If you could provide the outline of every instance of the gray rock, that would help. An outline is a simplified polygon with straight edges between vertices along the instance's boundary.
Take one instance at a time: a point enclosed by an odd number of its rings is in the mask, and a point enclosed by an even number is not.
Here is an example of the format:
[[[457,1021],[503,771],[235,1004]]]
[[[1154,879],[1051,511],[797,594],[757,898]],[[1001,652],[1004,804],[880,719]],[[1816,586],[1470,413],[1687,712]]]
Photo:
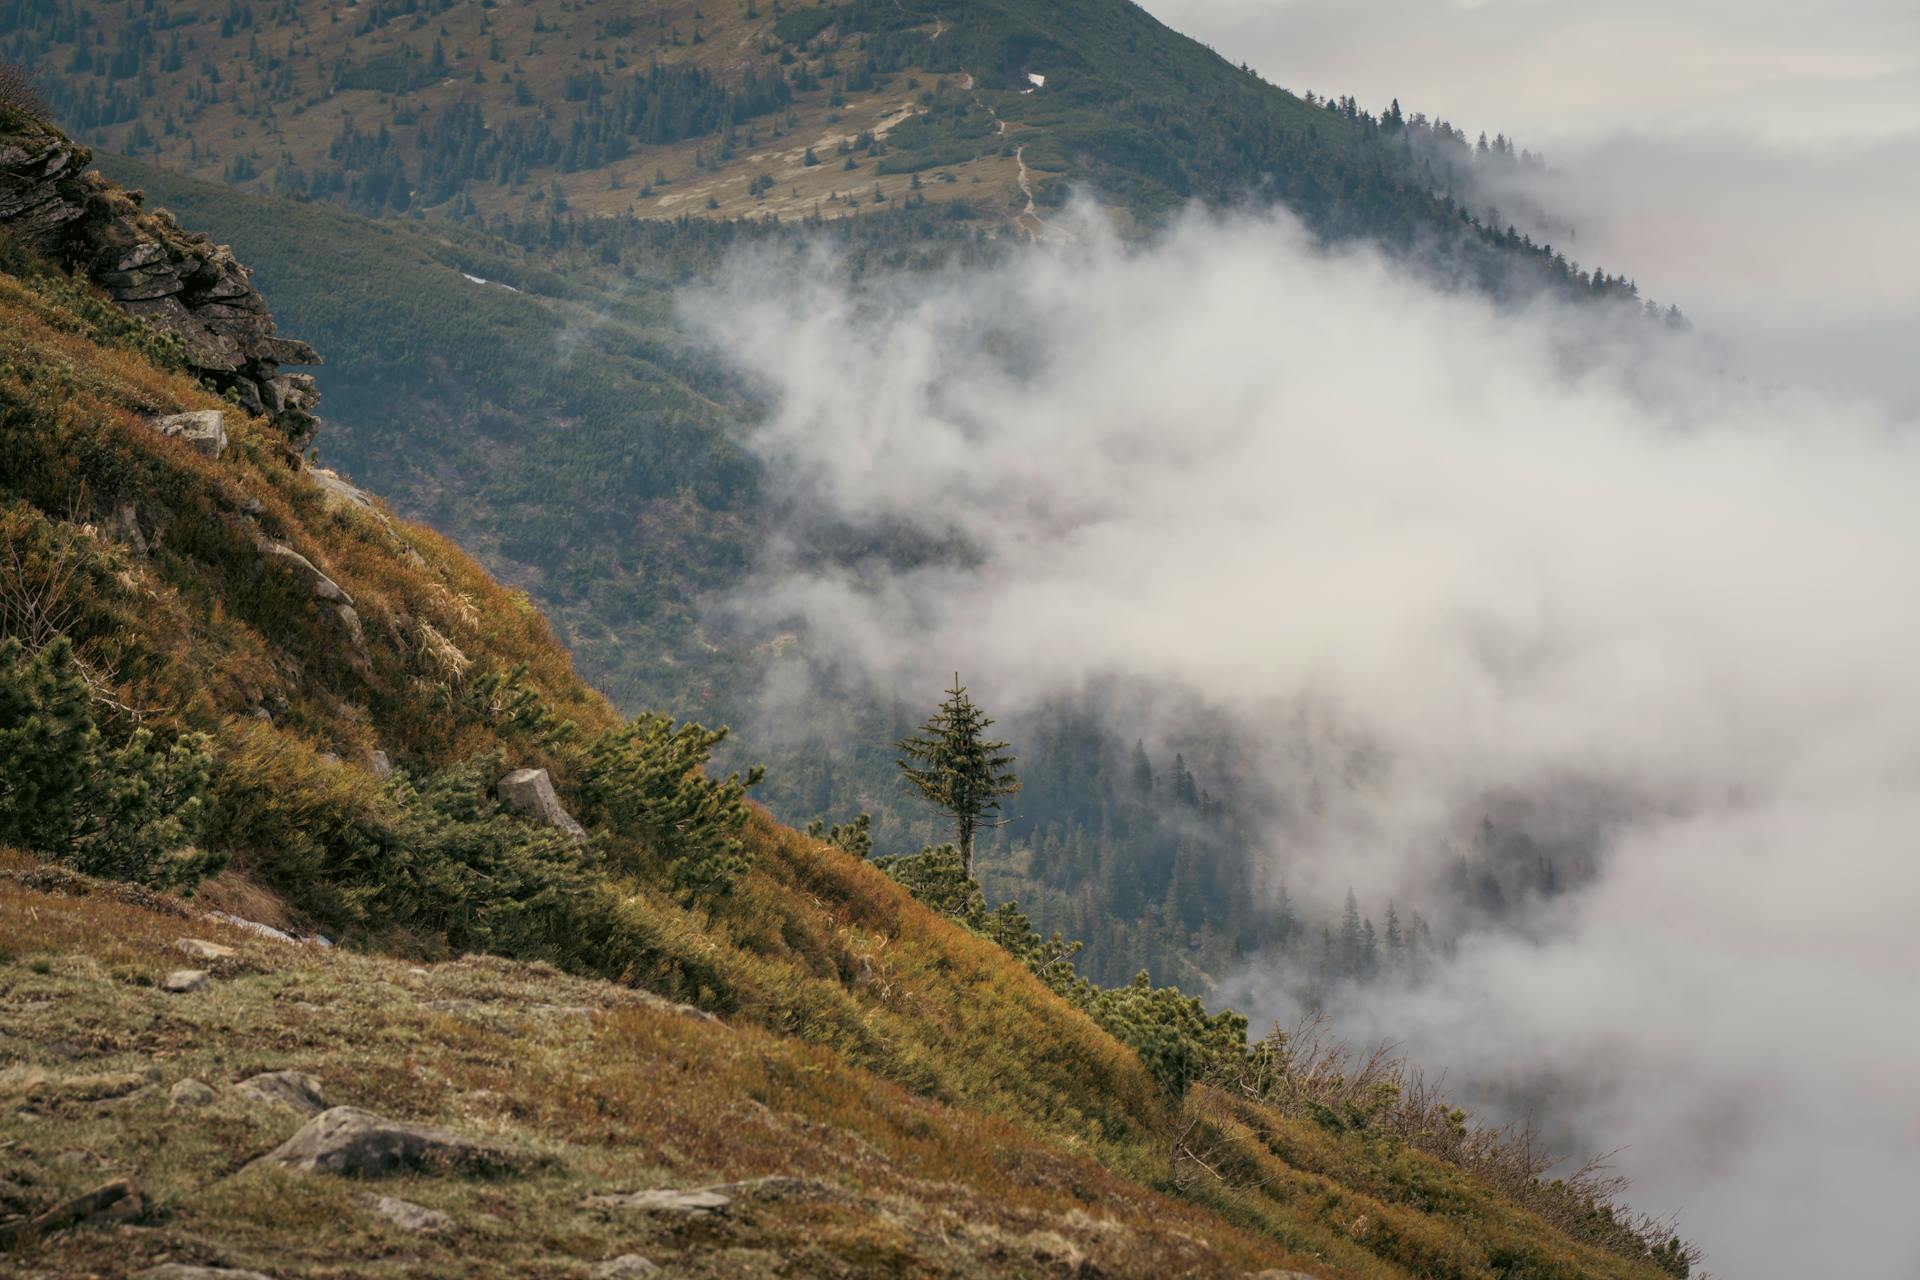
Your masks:
[[[724,1213],[732,1203],[732,1197],[716,1191],[704,1189],[695,1190],[656,1189],[624,1193],[607,1193],[588,1196],[584,1203],[590,1207],[626,1209],[642,1212],[693,1215],[707,1215]]]
[[[542,824],[559,829],[577,837],[585,837],[586,831],[560,804],[546,769],[523,768],[504,775],[497,784],[497,792],[502,803]]]
[[[367,765],[368,771],[377,779],[384,779],[391,775],[393,768],[389,755],[383,750],[374,750],[369,755]]]
[[[172,972],[162,982],[162,989],[171,993],[190,993],[200,991],[208,985],[209,974],[204,970],[185,969]]]
[[[208,918],[220,921],[262,936],[286,943],[293,943],[299,941],[294,936],[271,926],[218,911],[208,912]]]
[[[316,1115],[327,1109],[320,1081],[308,1073],[291,1070],[281,1070],[255,1075],[237,1085],[235,1091],[257,1102],[286,1109],[307,1116]]]
[[[412,1167],[464,1173],[513,1172],[535,1161],[523,1150],[434,1127],[390,1120],[357,1108],[336,1106],[311,1119],[286,1142],[260,1159],[262,1163],[298,1172],[322,1172],[345,1176],[378,1177]]]
[[[224,426],[223,414],[218,410],[202,410],[159,417],[148,420],[148,426],[163,435],[186,441],[198,452],[209,458],[218,459],[230,444]]]
[[[314,481],[320,491],[323,506],[330,510],[354,508],[377,514],[370,496],[363,490],[345,480],[332,470],[311,466],[307,473]]]
[[[175,1263],[166,1263],[134,1273],[131,1280],[271,1280],[257,1271]]]
[[[602,1262],[595,1270],[595,1275],[602,1280],[639,1280],[661,1274],[661,1267],[639,1254],[627,1254]]]
[[[234,957],[237,953],[234,948],[204,940],[195,938],[183,938],[176,940],[175,947],[192,958],[204,960],[218,960]]]
[[[352,597],[308,559],[287,545],[263,539],[258,545],[263,557],[270,561],[288,567],[309,586],[315,596],[329,602],[351,606],[353,602]],[[355,627],[359,626],[355,618]]]
[[[373,1201],[373,1211],[404,1230],[426,1234],[451,1234],[458,1231],[458,1225],[454,1218],[444,1212],[394,1197],[380,1196]]]
[[[217,1099],[217,1094],[213,1089],[198,1079],[188,1078],[175,1083],[169,1091],[170,1106],[178,1108],[196,1108],[209,1105]]]

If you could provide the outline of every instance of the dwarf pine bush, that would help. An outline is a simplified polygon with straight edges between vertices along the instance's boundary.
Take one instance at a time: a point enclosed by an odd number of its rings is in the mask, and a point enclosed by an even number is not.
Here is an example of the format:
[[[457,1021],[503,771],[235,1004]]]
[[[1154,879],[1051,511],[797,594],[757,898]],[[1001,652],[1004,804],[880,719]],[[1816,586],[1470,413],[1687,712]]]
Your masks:
[[[193,847],[203,827],[210,764],[204,737],[188,734],[163,747],[149,729],[135,729],[116,745],[108,743],[92,712],[92,691],[64,636],[32,654],[15,638],[0,639],[0,841],[42,853],[86,873],[163,887],[191,883],[218,869],[224,859]]]
[[[590,815],[649,846],[663,858],[670,881],[683,893],[725,894],[751,864],[739,834],[747,818],[745,792],[764,776],[761,767],[715,782],[704,773],[714,748],[726,737],[727,729],[709,730],[695,723],[677,724],[665,714],[643,714],[589,742],[579,767],[579,791]]]

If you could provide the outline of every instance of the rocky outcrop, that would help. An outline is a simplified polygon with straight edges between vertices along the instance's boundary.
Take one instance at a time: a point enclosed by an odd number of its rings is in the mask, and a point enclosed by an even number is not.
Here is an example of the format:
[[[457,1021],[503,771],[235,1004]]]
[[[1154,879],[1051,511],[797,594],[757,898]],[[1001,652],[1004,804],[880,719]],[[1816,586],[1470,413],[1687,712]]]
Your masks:
[[[119,306],[182,340],[189,369],[250,412],[268,418],[297,450],[304,449],[318,429],[316,389],[310,375],[280,372],[280,365],[318,365],[321,359],[308,344],[280,336],[266,303],[230,249],[180,227],[165,210],[145,210],[140,192],[124,190],[88,168],[92,154],[47,125],[16,120],[0,136],[0,224],[38,249],[87,274]]]
[[[353,1177],[379,1177],[411,1168],[466,1173],[514,1172],[534,1162],[527,1153],[504,1145],[470,1137],[446,1129],[391,1120],[354,1107],[334,1107],[311,1119],[281,1146],[261,1158],[261,1163],[298,1172],[320,1172]]]
[[[585,828],[567,812],[559,802],[546,769],[523,768],[509,773],[500,779],[497,785],[497,793],[505,806],[544,825],[556,828],[578,837],[586,836]]]
[[[87,192],[83,176],[92,154],[53,130],[25,129],[0,135],[0,222],[23,241],[44,252],[57,252],[75,223],[85,217]]]

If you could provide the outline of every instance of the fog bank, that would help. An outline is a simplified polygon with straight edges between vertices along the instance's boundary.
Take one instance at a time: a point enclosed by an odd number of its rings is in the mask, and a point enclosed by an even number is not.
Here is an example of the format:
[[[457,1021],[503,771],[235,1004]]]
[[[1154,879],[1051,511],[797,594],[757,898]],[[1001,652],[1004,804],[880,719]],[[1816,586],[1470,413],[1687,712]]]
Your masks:
[[[1920,1162],[1920,1037],[1911,1018],[1920,947],[1904,918],[1920,895],[1913,834],[1920,807],[1920,595],[1907,586],[1920,533],[1920,460],[1910,428],[1875,400],[1732,373],[1708,342],[1591,310],[1500,311],[1481,299],[1433,292],[1363,251],[1323,255],[1285,217],[1193,218],[1148,251],[1124,250],[1096,220],[992,273],[889,281],[849,294],[826,263],[756,261],[697,305],[699,318],[773,397],[756,441],[798,538],[828,524],[962,550],[903,568],[840,569],[770,550],[763,576],[733,604],[774,624],[801,618],[813,647],[883,687],[937,688],[956,667],[997,711],[1115,676],[1174,687],[1241,714],[1277,786],[1300,766],[1288,747],[1304,706],[1373,750],[1380,765],[1332,794],[1319,820],[1254,851],[1311,892],[1381,897],[1424,883],[1492,791],[1549,794],[1571,777],[1633,799],[1592,884],[1562,903],[1543,944],[1482,937],[1416,1002],[1354,1012],[1468,1089],[1548,1079],[1570,1136],[1597,1150],[1621,1146],[1640,1209],[1679,1210],[1719,1275],[1912,1274],[1920,1262],[1910,1203]],[[1255,969],[1232,984],[1243,1006],[1279,1013],[1281,981]]]

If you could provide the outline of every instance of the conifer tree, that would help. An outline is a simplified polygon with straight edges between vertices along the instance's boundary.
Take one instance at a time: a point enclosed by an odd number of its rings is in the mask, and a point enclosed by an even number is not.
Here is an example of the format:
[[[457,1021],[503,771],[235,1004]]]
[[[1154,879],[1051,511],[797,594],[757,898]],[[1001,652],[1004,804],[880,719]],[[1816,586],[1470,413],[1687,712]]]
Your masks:
[[[1001,798],[1020,790],[1007,742],[987,740],[986,731],[994,723],[969,697],[957,674],[944,702],[916,733],[895,744],[902,756],[897,762],[906,779],[923,797],[950,813],[964,871],[970,874],[975,834],[1000,807]]]

